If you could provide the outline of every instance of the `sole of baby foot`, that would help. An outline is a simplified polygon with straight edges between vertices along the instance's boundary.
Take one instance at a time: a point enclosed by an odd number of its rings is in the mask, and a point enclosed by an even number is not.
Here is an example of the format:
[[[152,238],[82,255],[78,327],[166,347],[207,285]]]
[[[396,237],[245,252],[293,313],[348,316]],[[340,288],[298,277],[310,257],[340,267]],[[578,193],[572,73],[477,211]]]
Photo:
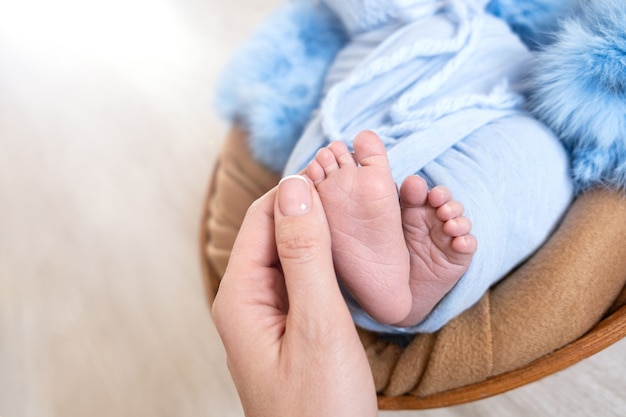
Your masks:
[[[341,280],[363,309],[375,320],[384,324],[392,324],[405,318],[411,309],[411,295],[409,285],[409,256],[404,240],[397,186],[392,177],[384,145],[374,132],[363,131],[354,139],[354,155],[343,142],[335,142],[320,150],[307,169],[307,174],[316,186],[326,213],[331,231],[335,267]]]
[[[410,258],[410,285],[412,296],[412,308],[406,318],[396,324],[400,326],[412,326],[422,321],[445,295],[458,281],[467,270],[477,249],[477,239],[470,233],[472,225],[470,220],[464,216],[464,206],[453,199],[451,191],[445,187],[435,187],[429,192],[425,180],[417,175],[406,178],[400,189],[404,235]]]

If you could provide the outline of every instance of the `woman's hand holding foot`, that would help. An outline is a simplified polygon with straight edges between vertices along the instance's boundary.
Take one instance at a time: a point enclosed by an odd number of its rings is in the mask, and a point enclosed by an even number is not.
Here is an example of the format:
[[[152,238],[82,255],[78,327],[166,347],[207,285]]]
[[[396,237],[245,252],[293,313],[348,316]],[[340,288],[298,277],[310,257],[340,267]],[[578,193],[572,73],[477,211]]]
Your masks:
[[[332,260],[329,227],[318,195],[312,184],[303,177],[288,177],[276,188],[254,203],[248,212],[234,246],[229,264],[213,306],[214,321],[225,346],[229,367],[247,417],[377,416],[376,392],[366,356],[338,286]]]

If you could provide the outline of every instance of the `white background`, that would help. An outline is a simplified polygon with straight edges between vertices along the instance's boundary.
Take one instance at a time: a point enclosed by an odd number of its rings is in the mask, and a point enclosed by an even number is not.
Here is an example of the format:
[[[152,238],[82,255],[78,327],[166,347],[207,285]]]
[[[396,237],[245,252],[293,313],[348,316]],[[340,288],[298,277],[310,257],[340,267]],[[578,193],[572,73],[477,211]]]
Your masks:
[[[0,0],[0,416],[230,417],[243,415],[226,367],[224,354],[203,297],[198,246],[198,232],[203,198],[213,162],[227,126],[217,119],[211,107],[211,93],[217,74],[234,48],[279,0],[57,0]],[[492,399],[444,411],[384,413],[380,415],[469,416],[626,416],[626,340],[581,364],[529,386]]]

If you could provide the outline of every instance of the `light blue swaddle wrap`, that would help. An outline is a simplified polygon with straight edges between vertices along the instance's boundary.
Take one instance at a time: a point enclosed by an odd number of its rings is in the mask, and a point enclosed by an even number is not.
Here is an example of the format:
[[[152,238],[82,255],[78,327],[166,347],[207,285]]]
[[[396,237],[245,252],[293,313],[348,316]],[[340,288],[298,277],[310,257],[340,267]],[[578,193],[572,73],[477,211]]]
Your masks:
[[[400,184],[406,176],[418,173],[431,185],[446,185],[466,208],[466,215],[473,221],[473,233],[479,241],[479,248],[467,272],[424,321],[410,328],[400,328],[377,323],[367,315],[344,289],[354,321],[363,328],[379,332],[408,333],[436,331],[479,299],[489,287],[536,250],[552,231],[571,201],[572,189],[567,155],[553,133],[522,111],[523,99],[516,86],[533,56],[502,21],[486,13],[484,0],[324,0],[326,4],[342,21],[350,37],[348,44],[339,52],[326,77],[322,102],[295,147],[284,171],[286,175],[298,172],[313,158],[317,150],[334,140],[343,140],[349,147],[357,132],[368,129],[379,134],[387,147],[394,178]]]

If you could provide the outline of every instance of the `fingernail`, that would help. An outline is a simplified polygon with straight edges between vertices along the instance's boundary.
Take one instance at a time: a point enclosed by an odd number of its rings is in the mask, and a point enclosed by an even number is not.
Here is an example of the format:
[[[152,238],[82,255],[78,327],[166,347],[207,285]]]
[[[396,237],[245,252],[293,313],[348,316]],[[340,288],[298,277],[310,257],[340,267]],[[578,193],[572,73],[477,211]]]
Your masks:
[[[298,216],[307,213],[311,206],[311,195],[308,181],[305,177],[298,175],[292,175],[284,178],[279,182],[278,201],[279,208],[282,214],[286,216]]]

